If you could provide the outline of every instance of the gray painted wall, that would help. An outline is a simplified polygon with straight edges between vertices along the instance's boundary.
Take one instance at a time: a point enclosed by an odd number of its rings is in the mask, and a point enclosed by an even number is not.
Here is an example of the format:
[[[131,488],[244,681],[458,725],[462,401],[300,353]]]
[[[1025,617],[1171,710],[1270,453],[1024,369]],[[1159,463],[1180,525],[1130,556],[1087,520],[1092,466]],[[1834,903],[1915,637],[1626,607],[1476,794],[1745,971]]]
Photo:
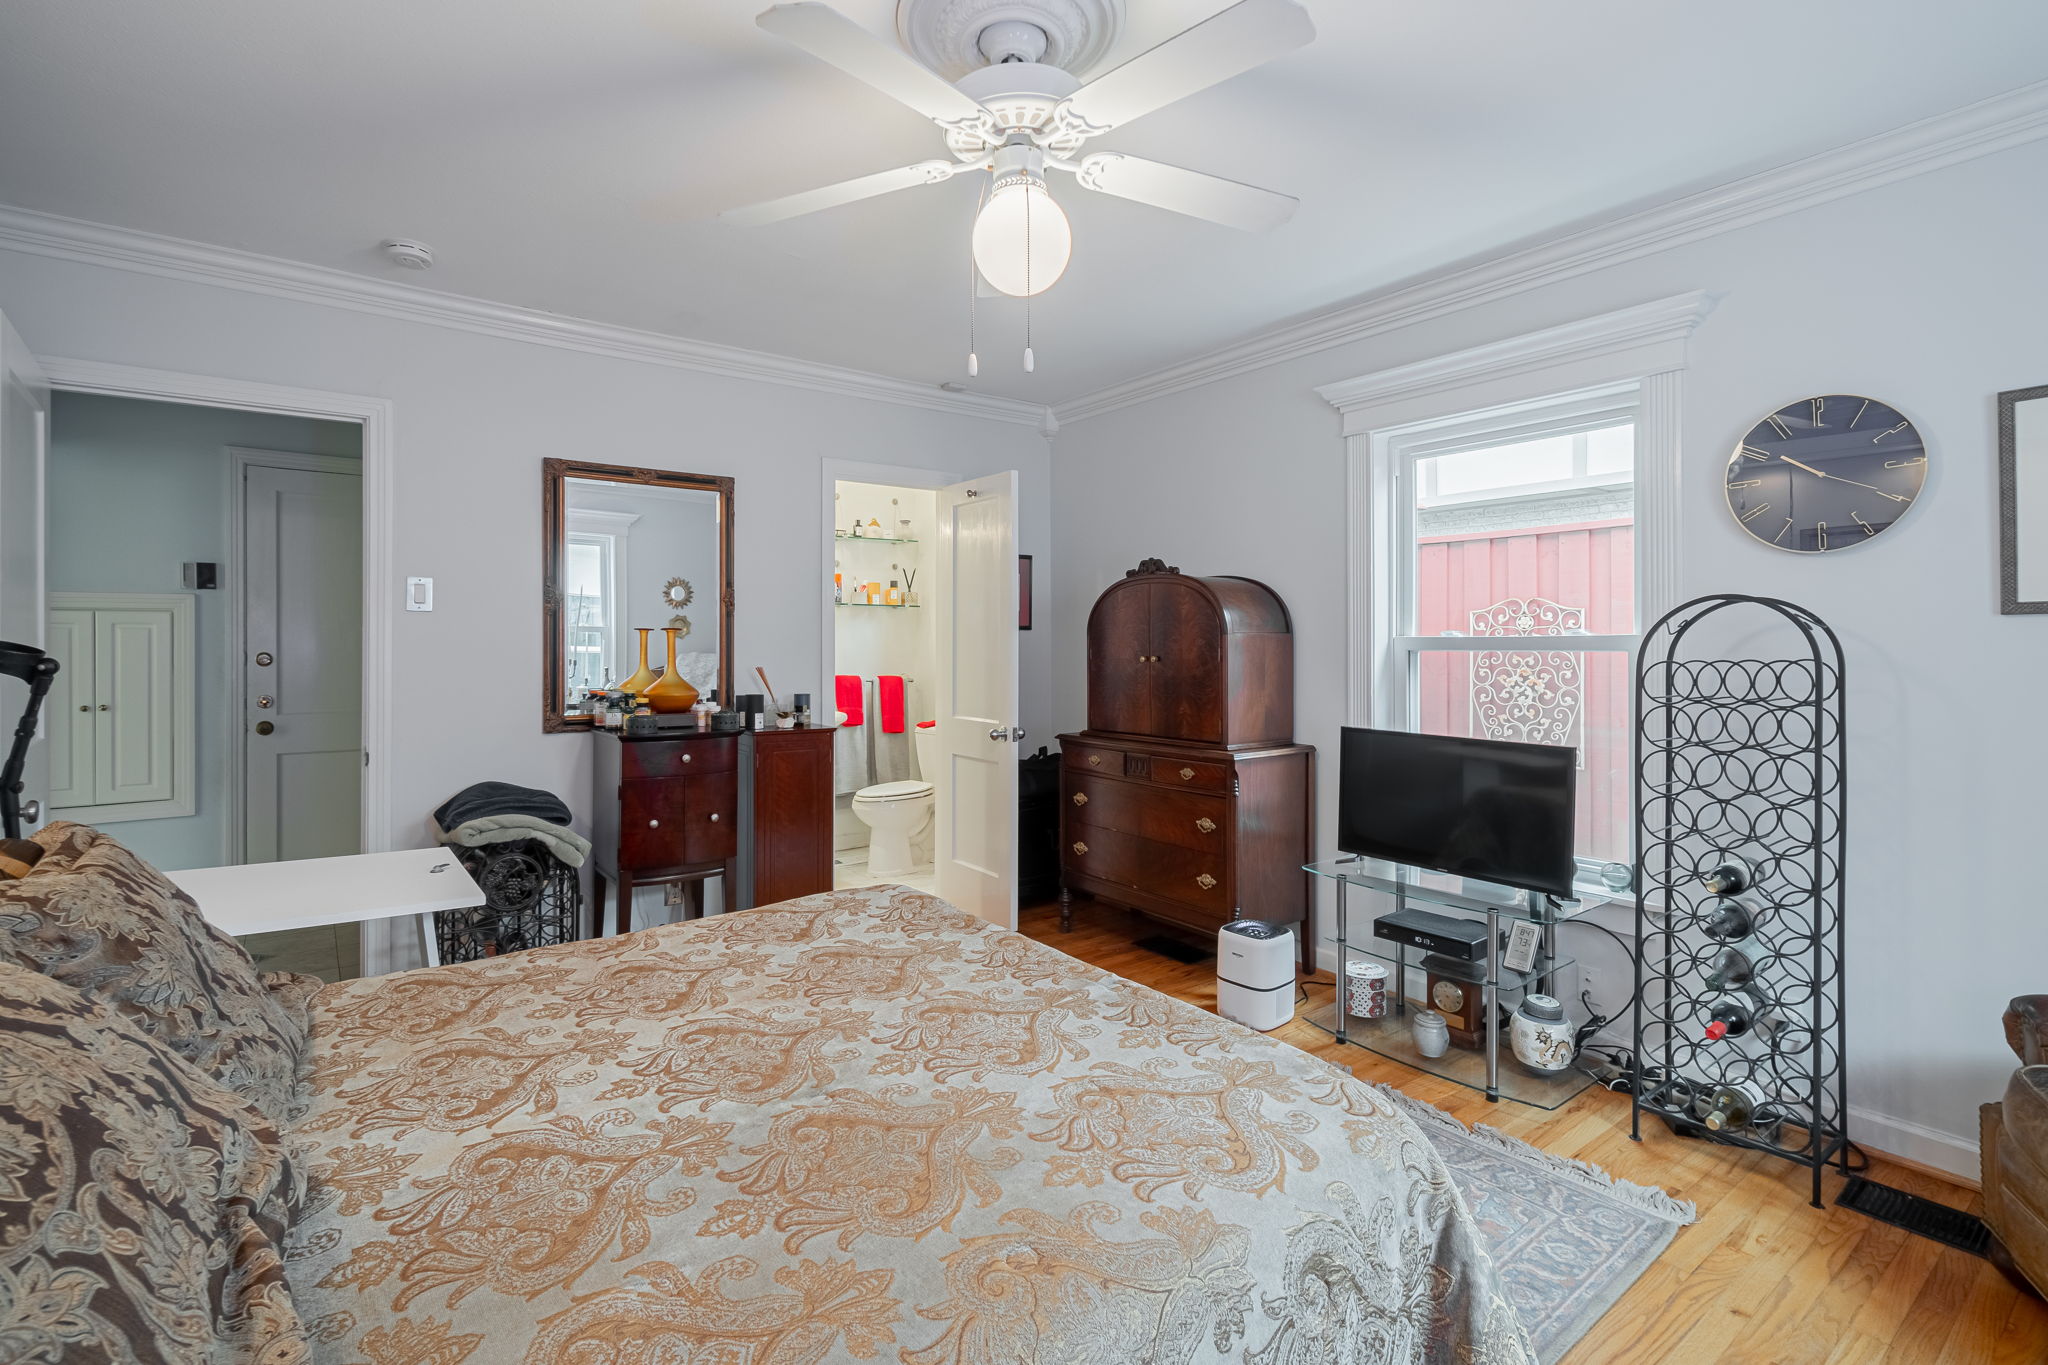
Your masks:
[[[1345,716],[1345,450],[1337,414],[1312,387],[1700,288],[1721,297],[1693,338],[1683,397],[1681,598],[1728,590],[1782,596],[1815,609],[1843,635],[1850,675],[1849,1058],[1853,1135],[1873,1146],[1974,1175],[1977,1105],[1997,1098],[2013,1065],[1997,1023],[2006,998],[2048,986],[2048,931],[2039,870],[2048,733],[2038,722],[2048,618],[1998,615],[1996,392],[2048,382],[2048,338],[2038,303],[2048,292],[2039,225],[2048,218],[2048,145],[2035,143],[1403,329],[1064,426],[1057,440],[1056,717],[1069,727],[1084,723],[1085,614],[1100,590],[1147,555],[1198,573],[1240,573],[1268,582],[1291,607],[1296,634],[1297,739],[1323,747],[1320,847],[1334,849],[1337,768],[1331,748]],[[1897,405],[1918,423],[1932,453],[1925,492],[1906,521],[1865,548],[1824,556],[1793,556],[1754,543],[1727,516],[1721,472],[1737,438],[1765,413],[1808,394],[1866,393]],[[1619,981],[1627,966],[1599,934],[1567,930],[1572,949]]]
[[[230,531],[227,446],[360,457],[360,430],[356,425],[169,403],[57,392],[51,406],[47,496],[49,591],[183,593],[182,566],[186,561],[225,561]],[[148,860],[166,869],[214,866],[225,862],[227,849],[225,737],[234,721],[226,658],[228,624],[225,591],[195,592],[197,808],[194,816],[99,823]]]

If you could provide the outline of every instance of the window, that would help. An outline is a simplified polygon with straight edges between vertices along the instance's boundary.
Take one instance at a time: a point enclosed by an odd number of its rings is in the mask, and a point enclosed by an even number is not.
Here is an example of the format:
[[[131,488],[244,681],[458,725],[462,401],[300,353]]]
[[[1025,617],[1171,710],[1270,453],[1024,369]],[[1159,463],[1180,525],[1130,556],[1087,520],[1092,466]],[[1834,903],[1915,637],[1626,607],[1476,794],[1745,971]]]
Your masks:
[[[1379,570],[1394,584],[1376,724],[1430,733],[1570,746],[1579,752],[1577,854],[1594,863],[1632,858],[1632,653],[1638,628],[1637,597],[1634,397],[1632,389],[1519,407],[1511,417],[1456,419],[1391,438],[1389,537]]]
[[[615,633],[615,573],[616,537],[610,534],[570,531],[565,552],[564,620],[566,633],[566,680],[570,696],[579,696],[584,689],[604,686]]]

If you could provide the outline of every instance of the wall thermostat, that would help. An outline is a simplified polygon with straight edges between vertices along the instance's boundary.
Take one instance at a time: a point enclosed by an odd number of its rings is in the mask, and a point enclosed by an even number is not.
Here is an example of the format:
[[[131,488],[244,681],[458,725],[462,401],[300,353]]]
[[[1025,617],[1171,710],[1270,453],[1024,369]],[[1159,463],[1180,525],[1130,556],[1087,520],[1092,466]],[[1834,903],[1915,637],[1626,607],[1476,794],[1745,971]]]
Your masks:
[[[218,588],[218,564],[211,562],[185,562],[183,566],[183,582],[186,589],[199,590],[212,590]]]

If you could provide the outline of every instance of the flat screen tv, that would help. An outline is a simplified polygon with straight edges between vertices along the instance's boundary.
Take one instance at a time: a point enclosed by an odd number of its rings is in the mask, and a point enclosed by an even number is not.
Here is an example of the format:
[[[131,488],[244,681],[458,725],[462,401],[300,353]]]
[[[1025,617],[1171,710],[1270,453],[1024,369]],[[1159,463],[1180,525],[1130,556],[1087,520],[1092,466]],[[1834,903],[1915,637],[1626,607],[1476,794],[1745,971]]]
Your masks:
[[[1570,897],[1575,864],[1573,853],[1576,750],[1567,747],[1346,727],[1341,735],[1338,845],[1346,852],[1454,873],[1561,897]]]

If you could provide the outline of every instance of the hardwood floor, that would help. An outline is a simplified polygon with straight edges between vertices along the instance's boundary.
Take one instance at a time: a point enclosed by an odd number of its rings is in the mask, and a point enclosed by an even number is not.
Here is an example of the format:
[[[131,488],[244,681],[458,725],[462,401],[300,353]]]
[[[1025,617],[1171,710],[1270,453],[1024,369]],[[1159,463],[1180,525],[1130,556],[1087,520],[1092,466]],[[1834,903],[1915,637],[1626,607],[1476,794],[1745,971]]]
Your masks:
[[[2048,1305],[2018,1291],[1990,1264],[1845,1209],[1813,1210],[1807,1172],[1772,1157],[1678,1138],[1660,1125],[1631,1142],[1627,1097],[1594,1088],[1553,1113],[1510,1102],[1490,1104],[1478,1093],[1344,1044],[1298,1019],[1274,1035],[1371,1080],[1388,1082],[1466,1121],[1487,1123],[1552,1152],[1592,1162],[1617,1177],[1661,1187],[1698,1205],[1700,1216],[1560,1364],[1604,1365],[1608,1362],[1729,1362],[1741,1365],[2007,1365],[2048,1361]],[[1205,1008],[1214,1008],[1213,958],[1187,966],[1133,946],[1133,938],[1157,931],[1135,917],[1083,902],[1077,908],[1075,932],[1061,935],[1052,905],[1024,912],[1021,930],[1069,954]],[[1960,1208],[1975,1208],[1976,1192],[1878,1159],[1871,1178]],[[1333,987],[1327,973],[1307,983],[1311,1003],[1326,1002]],[[1832,1201],[1842,1178],[1830,1175],[1824,1197]]]

